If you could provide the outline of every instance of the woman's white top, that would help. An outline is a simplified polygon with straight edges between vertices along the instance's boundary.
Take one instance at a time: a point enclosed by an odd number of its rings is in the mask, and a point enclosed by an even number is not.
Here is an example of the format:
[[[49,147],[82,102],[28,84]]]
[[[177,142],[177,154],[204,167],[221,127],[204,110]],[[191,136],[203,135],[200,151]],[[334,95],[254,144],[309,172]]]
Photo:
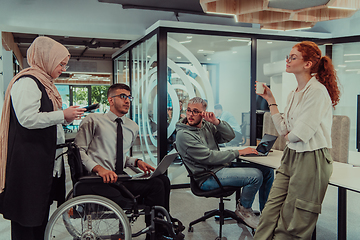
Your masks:
[[[331,138],[332,116],[333,118],[332,107],[332,101],[325,86],[318,81],[315,77],[312,77],[301,91],[292,90],[287,99],[287,104],[284,110],[284,114],[279,113],[272,115],[273,122],[277,130],[280,135],[285,135],[289,133],[288,147],[299,152],[311,151],[323,148],[332,148]]]
[[[66,124],[62,110],[47,112],[39,112],[41,104],[40,100],[42,94],[38,87],[36,83],[33,79],[27,77],[23,77],[14,83],[11,90],[11,99],[16,116],[20,124],[24,127],[28,129],[38,129],[45,128],[50,126],[57,125],[57,144],[61,144],[65,142],[65,134],[63,129],[62,124]],[[53,176],[59,177],[62,170],[62,158],[59,158],[56,162],[55,160]],[[63,149],[56,149],[56,157],[63,152]]]

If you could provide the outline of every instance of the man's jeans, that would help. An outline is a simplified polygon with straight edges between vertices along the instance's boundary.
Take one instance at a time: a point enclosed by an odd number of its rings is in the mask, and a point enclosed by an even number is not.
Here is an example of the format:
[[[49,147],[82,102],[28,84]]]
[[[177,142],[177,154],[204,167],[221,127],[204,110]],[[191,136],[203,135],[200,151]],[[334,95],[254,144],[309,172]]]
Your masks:
[[[274,171],[270,168],[259,165],[254,163],[240,162],[232,162],[230,166],[222,169],[216,173],[216,175],[220,181],[223,186],[231,186],[242,187],[242,193],[240,198],[240,202],[243,207],[248,208],[252,207],[253,202],[256,194],[259,189],[259,199],[260,211],[262,211],[264,207],[268,197],[274,178]],[[216,181],[213,177],[209,177],[201,186],[200,188],[206,191],[215,189],[220,187],[219,186]]]

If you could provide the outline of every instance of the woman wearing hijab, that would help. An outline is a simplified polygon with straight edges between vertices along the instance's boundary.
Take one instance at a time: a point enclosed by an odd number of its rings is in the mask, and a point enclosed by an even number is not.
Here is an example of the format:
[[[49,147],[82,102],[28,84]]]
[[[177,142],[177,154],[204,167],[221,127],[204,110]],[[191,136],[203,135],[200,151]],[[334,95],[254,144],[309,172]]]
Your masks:
[[[70,55],[67,49],[59,43],[47,37],[37,37],[27,51],[27,60],[30,67],[21,71],[11,81],[7,89],[1,118],[0,133],[0,211],[6,219],[11,220],[11,234],[13,240],[21,239],[34,240],[44,239],[44,233],[48,218],[50,205],[54,198],[56,188],[63,164],[54,164],[56,149],[56,144],[63,143],[65,139],[62,124],[70,123],[75,119],[80,119],[85,109],[72,106],[62,111],[62,99],[54,84],[54,80],[64,71],[66,71]]]

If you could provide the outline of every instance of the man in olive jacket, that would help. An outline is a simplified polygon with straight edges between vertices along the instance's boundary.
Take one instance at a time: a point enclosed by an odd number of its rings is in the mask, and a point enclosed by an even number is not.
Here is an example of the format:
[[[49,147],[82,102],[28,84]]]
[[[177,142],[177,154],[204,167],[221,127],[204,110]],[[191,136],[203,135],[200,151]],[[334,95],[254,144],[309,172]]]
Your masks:
[[[259,194],[260,210],[264,208],[274,177],[273,170],[259,165],[248,163],[232,163],[232,161],[242,155],[253,154],[257,154],[256,150],[250,147],[240,150],[231,150],[219,151],[218,144],[229,142],[235,137],[234,131],[229,124],[216,118],[214,112],[206,112],[207,102],[201,98],[196,97],[189,100],[188,106],[186,112],[186,118],[181,119],[176,125],[177,134],[176,139],[177,149],[184,162],[194,175],[205,170],[214,172],[224,186],[237,186],[243,188],[241,197],[235,213],[247,223],[251,227],[256,228],[260,217],[255,215],[251,207],[257,192],[260,188]],[[202,190],[211,190],[219,187],[214,178],[206,176],[195,178],[195,180],[199,185]]]

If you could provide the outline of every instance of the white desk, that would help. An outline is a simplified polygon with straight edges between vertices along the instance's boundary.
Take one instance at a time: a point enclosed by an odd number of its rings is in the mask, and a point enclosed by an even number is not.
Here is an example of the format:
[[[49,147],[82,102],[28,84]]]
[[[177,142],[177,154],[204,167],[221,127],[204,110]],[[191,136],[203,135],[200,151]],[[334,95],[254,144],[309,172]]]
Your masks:
[[[349,164],[337,162],[333,162],[333,172],[330,178],[329,184],[333,185],[338,187],[338,240],[346,240],[346,220],[347,222],[346,213],[347,209],[346,208],[346,190],[349,190],[360,193],[360,167],[354,167],[353,164]],[[276,150],[272,150],[268,156],[240,156],[240,159],[255,163],[275,169],[279,167],[281,163],[282,151]],[[219,150],[238,149],[242,149],[245,147],[224,147]],[[349,163],[356,159],[350,159],[352,155],[350,154]],[[359,155],[353,153],[354,156],[358,157]]]

